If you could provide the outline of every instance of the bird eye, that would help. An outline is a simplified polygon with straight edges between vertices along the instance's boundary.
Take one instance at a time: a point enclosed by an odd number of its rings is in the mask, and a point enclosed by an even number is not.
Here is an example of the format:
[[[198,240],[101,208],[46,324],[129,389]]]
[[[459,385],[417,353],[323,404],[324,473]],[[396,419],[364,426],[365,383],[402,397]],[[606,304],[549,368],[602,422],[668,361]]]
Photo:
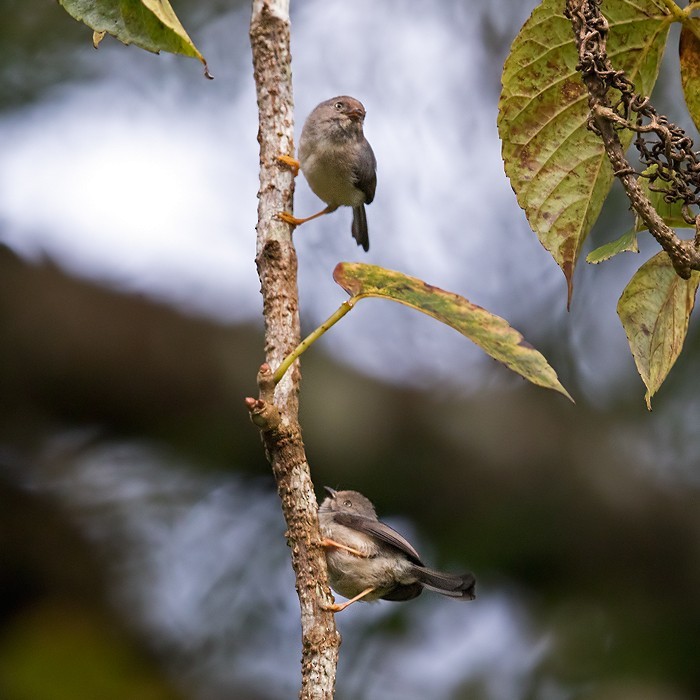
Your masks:
[[[338,110],[339,110],[343,109],[343,105],[344,106],[342,102],[339,101],[335,103],[334,107]]]
[[[349,507],[352,506],[352,502],[349,500],[345,500],[343,504],[345,507]]]

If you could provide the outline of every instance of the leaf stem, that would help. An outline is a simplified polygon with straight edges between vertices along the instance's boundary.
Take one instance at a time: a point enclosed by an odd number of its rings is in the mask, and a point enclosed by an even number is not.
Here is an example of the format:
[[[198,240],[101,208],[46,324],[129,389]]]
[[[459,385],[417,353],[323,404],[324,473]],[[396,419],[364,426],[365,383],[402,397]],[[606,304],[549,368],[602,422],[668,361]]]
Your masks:
[[[672,0],[661,0],[663,4],[669,11],[676,21],[682,21],[685,15],[684,9],[678,6],[678,4]]]
[[[691,2],[682,9],[674,0],[661,0],[675,22],[680,22],[688,29],[700,40],[700,27],[695,19],[691,17],[692,12],[700,7],[700,2]]]
[[[323,323],[302,340],[296,348],[288,355],[284,359],[275,372],[273,378],[275,385],[279,382],[289,368],[298,357],[352,309],[357,301],[358,297],[353,297],[346,301]]]

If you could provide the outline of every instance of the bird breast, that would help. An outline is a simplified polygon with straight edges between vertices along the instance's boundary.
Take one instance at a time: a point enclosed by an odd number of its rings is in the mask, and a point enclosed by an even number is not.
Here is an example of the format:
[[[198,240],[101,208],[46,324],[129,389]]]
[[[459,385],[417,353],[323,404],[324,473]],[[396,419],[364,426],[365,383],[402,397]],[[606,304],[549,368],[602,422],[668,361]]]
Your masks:
[[[301,142],[299,154],[302,171],[310,187],[314,193],[331,207],[346,206],[356,207],[364,203],[366,198],[364,193],[354,185],[355,177],[351,160],[348,156],[347,143],[344,148],[337,148],[334,143],[326,141],[321,145],[311,145]]]

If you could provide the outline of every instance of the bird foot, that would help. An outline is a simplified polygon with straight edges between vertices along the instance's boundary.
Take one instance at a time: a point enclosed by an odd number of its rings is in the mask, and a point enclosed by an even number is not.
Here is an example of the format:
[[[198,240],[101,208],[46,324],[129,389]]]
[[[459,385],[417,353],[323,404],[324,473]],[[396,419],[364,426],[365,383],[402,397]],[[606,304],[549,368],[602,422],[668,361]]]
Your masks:
[[[281,220],[293,226],[298,226],[302,224],[334,211],[338,207],[332,207],[329,205],[324,209],[308,217],[302,218],[295,217],[290,213],[285,211],[277,213],[276,217]]]
[[[289,167],[292,172],[293,177],[296,177],[298,175],[300,167],[300,162],[296,159],[292,157],[287,155],[282,154],[277,156],[277,161]]]
[[[375,587],[368,587],[360,593],[344,603],[340,604],[335,603],[326,605],[322,603],[321,608],[327,611],[336,613],[343,610],[352,604],[360,600],[375,590]]]
[[[295,217],[288,212],[282,211],[277,214],[276,218],[295,227],[300,225],[306,221],[306,219],[300,219]]]
[[[325,611],[336,613],[341,611],[347,607],[349,603],[341,604],[332,603],[334,604],[320,605],[321,609]]]

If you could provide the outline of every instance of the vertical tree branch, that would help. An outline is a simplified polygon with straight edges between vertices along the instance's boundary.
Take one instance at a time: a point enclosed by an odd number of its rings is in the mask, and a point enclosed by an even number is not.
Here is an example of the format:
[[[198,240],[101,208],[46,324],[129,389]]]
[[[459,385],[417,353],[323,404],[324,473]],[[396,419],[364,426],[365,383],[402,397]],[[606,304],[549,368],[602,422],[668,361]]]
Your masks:
[[[260,427],[267,457],[272,466],[282,504],[301,611],[302,643],[302,700],[333,698],[340,639],[333,615],[320,606],[332,602],[324,553],[320,546],[316,500],[298,422],[298,394],[300,379],[298,360],[275,388],[271,369],[278,366],[300,341],[297,281],[297,259],[289,226],[274,217],[279,211],[292,210],[294,183],[291,171],[276,160],[279,154],[293,154],[293,101],[291,79],[289,0],[254,0],[250,32],[259,113],[260,173],[256,258],[263,299],[266,362],[258,376],[260,397],[246,400],[254,423]]]

